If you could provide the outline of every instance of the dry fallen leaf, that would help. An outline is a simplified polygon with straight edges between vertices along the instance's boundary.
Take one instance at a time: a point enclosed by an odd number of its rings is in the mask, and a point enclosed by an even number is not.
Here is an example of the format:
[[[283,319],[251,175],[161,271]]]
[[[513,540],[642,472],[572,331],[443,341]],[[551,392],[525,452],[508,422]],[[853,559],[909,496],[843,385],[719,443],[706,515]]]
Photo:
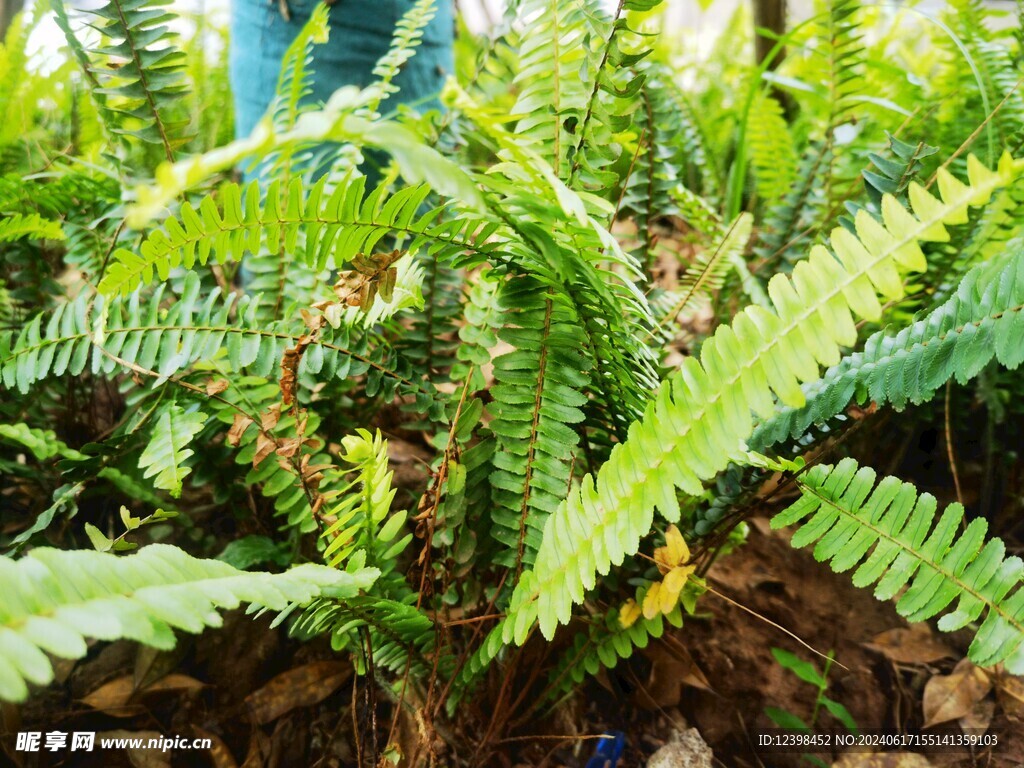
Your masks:
[[[966,732],[982,734],[988,731],[995,712],[996,702],[991,698],[985,698],[976,702],[967,714],[959,718],[958,722],[962,730]]]
[[[642,687],[638,688],[634,696],[637,705],[646,708],[667,709],[679,705],[683,686],[689,686],[708,691],[712,690],[706,677],[686,648],[679,644],[671,644],[664,642],[655,642],[642,652],[652,665],[647,680]]]
[[[270,756],[272,749],[272,743],[271,738],[260,729],[254,729],[251,735],[247,754],[241,768],[264,768]]]
[[[138,749],[126,748],[124,750],[133,768],[170,768],[171,762],[171,753],[156,748],[150,749],[144,746]],[[164,735],[157,731],[140,731],[114,730],[95,734],[97,746],[102,739],[141,739],[144,745],[151,739],[158,740]]]
[[[874,637],[870,643],[864,643],[865,647],[880,653],[893,662],[907,664],[929,664],[944,658],[951,658],[956,655],[935,635],[927,624],[919,623],[907,628],[898,628],[885,631]]]
[[[137,689],[145,689],[180,668],[181,661],[189,651],[191,645],[186,642],[178,642],[172,650],[166,651],[143,645],[139,645],[136,651],[133,675],[133,679]]]
[[[214,768],[237,768],[237,763],[224,741],[216,734],[201,728],[197,726],[193,725],[192,730],[196,738],[210,739],[212,745],[207,754],[210,760],[213,764]]]
[[[1003,712],[1008,719],[1017,722],[1024,722],[1024,677],[1003,673],[996,678],[996,697]]]
[[[923,699],[924,727],[929,727],[936,724],[958,719],[969,715],[977,703],[986,697],[993,685],[989,674],[966,659],[958,663],[950,675],[937,675],[930,678],[925,687]]]
[[[182,674],[170,674],[141,689],[135,687],[133,675],[119,677],[101,686],[82,699],[83,703],[112,717],[130,717],[144,710],[133,700],[142,694],[149,695],[163,691],[197,691],[204,687],[203,683],[196,679]]]
[[[895,752],[882,754],[878,753],[858,753],[845,753],[833,764],[832,768],[931,768],[932,764],[923,756],[915,753]]]
[[[334,661],[322,661],[307,664],[278,675],[261,688],[248,696],[245,701],[255,722],[262,725],[271,722],[295,708],[309,706],[320,702],[339,688],[353,675],[350,664]]]
[[[94,709],[101,711],[113,717],[130,717],[143,710],[140,706],[128,703],[135,690],[135,686],[132,676],[125,675],[101,686],[83,698],[83,702]]]

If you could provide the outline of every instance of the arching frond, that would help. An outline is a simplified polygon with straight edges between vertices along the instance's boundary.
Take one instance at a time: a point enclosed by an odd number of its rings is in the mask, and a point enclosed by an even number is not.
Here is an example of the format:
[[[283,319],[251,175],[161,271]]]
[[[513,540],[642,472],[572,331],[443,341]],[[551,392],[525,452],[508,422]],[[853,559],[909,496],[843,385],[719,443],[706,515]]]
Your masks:
[[[896,333],[881,331],[868,338],[862,351],[852,353],[814,382],[804,386],[805,402],[799,406],[781,406],[776,414],[756,429],[748,444],[759,452],[781,441],[804,434],[812,424],[822,424],[840,414],[852,400],[870,400],[880,405],[890,403],[897,408],[926,401],[952,377],[962,383],[978,374],[994,357],[1004,366],[1016,369],[1024,359],[1024,344],[1019,343],[1024,333],[1024,250],[1019,243],[1014,252],[992,264],[978,266],[964,277],[954,295],[939,307]]]
[[[350,573],[313,565],[303,565],[281,574],[241,572],[219,560],[198,560],[173,546],[153,544],[125,557],[105,553],[38,548],[18,561],[0,557],[0,588],[6,596],[0,611],[0,698],[19,702],[28,695],[27,683],[47,685],[54,676],[47,654],[68,659],[82,658],[87,652],[86,636],[105,640],[128,639],[165,650],[175,646],[174,629],[195,633],[209,626],[219,626],[221,621],[216,609],[233,609],[244,603],[277,611],[296,603],[305,604],[324,593],[343,600],[372,585],[377,573],[372,568]]]
[[[1020,674],[1024,669],[1024,565],[1019,557],[1007,557],[1004,544],[998,539],[985,540],[987,521],[977,518],[964,526],[964,507],[951,503],[936,520],[937,501],[929,494],[919,494],[912,485],[887,476],[876,484],[876,473],[871,468],[859,468],[854,460],[846,459],[835,466],[818,465],[797,479],[803,498],[772,519],[772,527],[798,526],[790,543],[799,549],[814,544],[814,556],[820,561],[829,561],[834,571],[843,572],[858,567],[851,578],[856,587],[875,585],[875,596],[883,601],[898,596],[896,610],[910,621],[922,621],[942,613],[955,600],[957,606],[939,619],[938,627],[946,632],[961,629],[985,616],[969,649],[969,659],[984,667],[1003,662],[1010,673]]]
[[[236,261],[263,249],[272,254],[289,253],[318,270],[343,268],[357,253],[369,254],[384,237],[392,235],[407,239],[410,253],[422,247],[439,257],[453,258],[467,250],[487,254],[491,247],[485,242],[495,228],[472,216],[446,220],[443,208],[421,213],[421,208],[430,190],[426,185],[408,186],[388,197],[383,186],[364,196],[365,177],[356,177],[326,194],[326,177],[307,190],[297,178],[285,189],[275,182],[270,183],[261,206],[259,186],[254,180],[244,191],[234,183],[223,186],[215,202],[213,197],[205,197],[197,210],[185,203],[179,219],[170,218],[162,228],[150,234],[136,253],[119,248],[98,290],[105,295],[124,295],[153,280],[154,274],[164,281],[172,268],[207,263],[211,256],[221,264],[230,259]]]

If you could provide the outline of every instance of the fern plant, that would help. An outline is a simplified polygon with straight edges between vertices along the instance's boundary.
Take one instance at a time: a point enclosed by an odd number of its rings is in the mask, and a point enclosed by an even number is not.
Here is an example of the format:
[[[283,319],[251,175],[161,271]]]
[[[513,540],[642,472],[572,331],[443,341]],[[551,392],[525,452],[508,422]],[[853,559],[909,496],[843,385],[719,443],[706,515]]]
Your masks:
[[[324,105],[311,101],[310,73],[337,10],[318,6],[285,54],[273,106],[248,139],[224,137],[223,89],[195,40],[179,49],[164,2],[112,0],[84,17],[104,38],[95,45],[60,1],[53,7],[68,44],[68,61],[34,104],[32,72],[0,91],[18,126],[0,131],[0,471],[12,477],[15,523],[0,525],[0,545],[13,554],[0,562],[0,585],[15,601],[0,611],[0,696],[17,700],[53,677],[45,653],[81,658],[85,637],[135,639],[168,648],[175,631],[216,625],[216,610],[248,602],[302,639],[322,635],[362,673],[351,712],[357,724],[414,711],[419,751],[468,738],[481,765],[511,729],[598,673],[684,626],[707,585],[699,576],[719,550],[741,546],[744,501],[770,470],[798,484],[803,498],[775,520],[800,525],[793,542],[878,588],[908,617],[972,628],[975,662],[1021,665],[1020,565],[968,510],[953,506],[936,522],[931,498],[842,458],[805,470],[799,456],[840,449],[829,435],[852,402],[899,410],[931,400],[950,380],[964,384],[1001,365],[1000,386],[1011,386],[1022,358],[1021,170],[1008,36],[990,30],[977,3],[959,4],[963,50],[954,55],[941,27],[920,26],[927,51],[899,45],[876,9],[848,0],[824,2],[778,41],[788,53],[770,69],[742,63],[753,36],[738,22],[701,61],[656,35],[657,3],[630,0],[609,11],[596,2],[515,2],[491,40],[464,35],[459,73],[442,95],[446,113],[419,116],[386,107],[435,7],[427,0],[410,5],[370,86],[342,88]],[[486,728],[456,721],[477,694],[495,718]],[[114,551],[158,537],[142,520],[202,558],[159,544],[120,557]],[[244,563],[297,564],[281,573],[241,572],[209,555]],[[23,30],[13,32],[0,66],[23,68]],[[397,753],[399,727],[364,762]],[[369,152],[378,167],[371,183],[360,165]],[[54,119],[65,99],[75,104],[71,119]],[[65,552],[94,541],[109,552]]]

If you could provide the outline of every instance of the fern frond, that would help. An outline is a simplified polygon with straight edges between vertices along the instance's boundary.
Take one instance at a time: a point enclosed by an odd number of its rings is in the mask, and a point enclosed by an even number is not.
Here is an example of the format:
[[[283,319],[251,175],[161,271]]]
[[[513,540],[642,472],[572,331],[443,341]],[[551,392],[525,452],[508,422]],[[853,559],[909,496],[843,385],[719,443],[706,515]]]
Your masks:
[[[484,201],[476,183],[464,169],[443,155],[410,128],[392,121],[365,119],[356,115],[370,97],[366,91],[348,85],[335,91],[323,109],[303,114],[292,129],[276,129],[271,119],[261,121],[251,136],[179,162],[163,164],[156,169],[154,182],[135,188],[136,203],[128,208],[127,221],[130,227],[143,228],[154,219],[164,217],[165,209],[188,190],[247,160],[259,159],[293,145],[331,142],[379,148],[391,155],[403,176],[410,184],[427,183],[435,191],[459,201],[473,211],[484,210]]]
[[[317,109],[315,102],[311,98],[312,92],[314,46],[327,43],[330,31],[329,18],[329,9],[326,3],[318,2],[282,57],[274,95],[267,112],[276,128],[283,131],[293,129],[301,116]],[[269,152],[260,162],[260,177],[282,180],[286,183],[292,179],[295,166],[294,159],[302,152],[311,150],[314,144],[295,143],[283,146],[277,150]]]
[[[28,693],[27,683],[46,686],[54,677],[47,654],[70,659],[82,658],[87,652],[86,636],[104,640],[129,639],[167,651],[175,645],[174,629],[195,633],[221,623],[216,609],[235,609],[243,602],[278,612],[295,603],[306,604],[322,594],[346,600],[371,585],[377,576],[374,568],[348,573],[313,565],[302,565],[281,574],[241,572],[221,561],[195,559],[177,548],[153,543],[134,554],[122,557],[106,553],[39,548],[17,561],[0,557],[0,589],[6,597],[0,608],[0,698],[11,701],[23,701]]]
[[[952,377],[963,383],[977,375],[994,357],[1004,366],[1016,369],[1024,359],[1024,346],[1019,342],[1024,334],[1024,250],[1019,242],[1010,257],[972,269],[962,280],[954,295],[939,307],[894,334],[882,330],[867,339],[863,351],[854,352],[826,372],[821,379],[804,387],[806,402],[800,407],[781,406],[775,415],[756,429],[749,442],[752,450],[763,451],[770,446],[805,433],[812,424],[822,424],[840,414],[853,399],[903,407],[908,403],[924,403]]]
[[[329,9],[325,3],[317,3],[308,20],[284,53],[275,93],[275,97],[270,109],[275,124],[283,128],[293,127],[302,113],[311,109],[306,100],[312,94],[311,71],[314,50],[313,46],[327,43],[329,38]]]
[[[435,668],[436,642],[437,633],[434,621],[413,605],[376,596],[357,596],[343,601],[321,600],[315,602],[296,620],[291,633],[303,638],[309,638],[326,632],[330,633],[332,648],[337,651],[345,649],[357,651],[362,645],[358,630],[367,628],[370,634],[374,668],[403,674],[407,666],[418,676],[429,676]],[[438,672],[442,675],[449,673],[455,660],[449,654],[442,652],[436,662]],[[362,674],[367,671],[363,654],[357,652],[352,655],[358,671]]]
[[[891,194],[904,205],[907,200],[907,190],[911,182],[919,181],[918,176],[922,160],[935,154],[939,149],[923,142],[909,143],[890,135],[889,142],[892,158],[871,152],[868,156],[873,166],[861,172],[869,198],[869,209],[876,214],[884,194]],[[853,217],[864,206],[849,200],[845,205],[850,215],[839,220],[848,230],[855,231]]]
[[[462,292],[464,275],[443,259],[443,254],[436,252],[430,253],[419,253],[414,261],[406,260],[400,261],[396,290],[402,282],[403,269],[416,275],[419,288],[416,301],[417,311],[412,314],[412,325],[401,341],[401,349],[421,369],[429,372],[431,379],[438,382],[446,380],[458,348],[458,324],[462,310]],[[384,307],[379,301],[375,306]]]
[[[862,88],[861,68],[864,50],[858,30],[856,15],[860,6],[859,0],[830,0],[826,28],[826,66],[824,70],[828,79],[829,120],[827,127],[828,133],[848,118],[850,110],[857,104],[855,97]]]
[[[416,0],[396,24],[391,43],[386,54],[377,62],[373,70],[375,81],[370,87],[372,97],[366,108],[370,116],[376,116],[382,102],[400,90],[393,82],[400,71],[415,54],[427,26],[433,19],[437,11],[437,0]]]
[[[187,92],[184,53],[177,48],[177,36],[168,25],[175,17],[167,10],[168,0],[108,0],[105,4],[88,12],[101,20],[95,25],[109,42],[89,52],[99,58],[90,67],[93,77],[100,83],[103,96],[117,101],[106,101],[107,106],[115,110],[121,118],[116,125],[107,126],[116,133],[137,138],[145,142],[162,146],[168,161],[173,160],[174,148],[187,139],[182,130],[186,125],[173,120],[171,116],[177,101]]]
[[[496,228],[471,215],[445,220],[443,207],[421,214],[420,209],[430,190],[426,185],[407,186],[389,197],[382,186],[364,197],[365,177],[356,177],[326,194],[326,177],[307,190],[297,178],[284,189],[275,181],[269,185],[261,208],[259,184],[253,180],[244,191],[232,183],[221,188],[217,201],[205,196],[198,211],[185,203],[178,218],[168,219],[163,228],[150,234],[136,253],[119,248],[98,290],[105,295],[124,295],[153,280],[154,273],[165,281],[171,269],[206,264],[212,255],[220,264],[265,250],[271,254],[292,254],[316,270],[340,269],[358,253],[370,253],[387,234],[409,238],[408,252],[415,252],[421,247],[440,257],[452,258],[468,250],[484,256],[492,249],[485,241]]]
[[[26,215],[16,214],[14,215],[0,218],[0,242],[9,242],[24,238],[60,240],[64,239],[65,235],[59,222],[43,218],[37,214],[30,214]]]
[[[13,424],[0,424],[0,440],[14,443],[28,449],[38,461],[46,461],[57,456],[68,458],[84,458],[83,454],[71,448],[58,438],[52,430],[45,430],[32,428],[22,422]]]
[[[796,178],[798,160],[793,138],[779,102],[769,94],[759,93],[753,102],[749,118],[747,136],[758,197],[769,205],[782,198],[790,191]]]
[[[411,541],[412,535],[399,536],[406,519],[406,510],[392,512],[391,507],[396,491],[391,485],[393,473],[389,470],[387,442],[378,431],[374,434],[360,428],[356,433],[343,438],[343,459],[357,474],[348,484],[341,483],[343,470],[328,471],[326,482],[335,489],[323,493],[326,517],[332,524],[320,535],[326,545],[323,556],[328,565],[336,568],[356,550],[362,550],[361,562],[382,568],[385,576],[394,566],[396,558]]]
[[[791,542],[796,549],[815,544],[814,557],[820,561],[829,561],[834,571],[843,572],[858,566],[851,579],[856,587],[875,585],[875,597],[886,601],[898,595],[896,610],[910,621],[923,621],[941,613],[956,599],[956,607],[937,622],[942,631],[959,630],[985,616],[968,651],[969,658],[981,667],[1004,663],[1008,671],[1019,675],[1024,669],[1024,564],[1019,557],[1006,557],[1005,545],[998,539],[985,540],[987,521],[975,518],[961,530],[965,510],[959,503],[950,504],[936,521],[936,499],[893,477],[886,477],[876,484],[876,473],[871,468],[859,468],[853,459],[845,459],[834,467],[820,464],[796,479],[803,497],[771,520],[772,528],[798,525]]]
[[[857,338],[852,316],[879,318],[881,310],[877,295],[894,300],[903,294],[898,268],[920,270],[926,267],[918,241],[947,239],[945,225],[966,221],[968,206],[985,204],[995,191],[1011,182],[1024,165],[1006,156],[996,173],[971,160],[969,186],[941,171],[939,199],[918,186],[910,187],[915,216],[889,196],[882,201],[884,225],[863,212],[856,218],[859,239],[840,227],[832,232],[834,255],[822,246],[813,247],[808,260],[799,264],[792,277],[777,275],[768,286],[775,312],[754,305],[737,316],[731,326],[723,325],[702,347],[700,359],[686,358],[681,370],[669,377],[645,411],[642,419],[631,426],[628,441],[615,447],[596,477],[588,476],[548,520],[533,574],[525,574],[516,591],[530,596],[520,614],[505,625],[510,637],[521,643],[537,617],[545,637],[552,636],[557,625],[569,620],[573,604],[581,602],[597,576],[635,551],[652,524],[655,507],[673,523],[679,515],[676,487],[693,496],[703,491],[702,482],[724,469],[753,429],[750,409],[765,417],[773,412],[772,393],[785,403],[799,406],[805,398],[797,382],[817,380],[820,366],[837,364],[841,345],[851,345]]]
[[[139,292],[105,302],[84,292],[75,301],[58,304],[54,311],[34,316],[21,331],[0,331],[0,378],[5,386],[27,393],[36,382],[66,373],[77,376],[91,364],[91,371],[107,375],[125,369],[155,373],[164,378],[174,375],[199,361],[215,361],[222,349],[226,351],[225,361],[229,370],[267,377],[276,374],[286,349],[294,347],[309,329],[293,322],[261,323],[258,297],[221,296],[218,289],[201,298],[201,280],[194,271],[186,275],[181,295],[168,309],[161,306],[166,286],[161,286],[144,301]],[[366,376],[366,393],[391,397],[399,388],[416,397],[417,407],[434,413],[444,407],[430,383],[415,381],[409,365],[375,334],[360,327],[340,325],[336,330],[326,326],[301,359],[299,371],[340,379]]]
[[[493,416],[490,427],[497,440],[491,481],[494,504],[492,535],[508,548],[503,563],[517,568],[533,562],[547,516],[553,512],[569,487],[570,468],[579,439],[574,427],[585,419],[581,409],[588,401],[582,393],[589,382],[589,360],[579,353],[585,342],[577,320],[561,298],[545,292],[535,280],[523,277],[505,283],[500,300],[509,318],[498,337],[516,349],[494,360],[495,385],[490,389],[494,401],[487,407]]]
[[[628,175],[624,180],[619,205],[619,214],[632,215],[637,227],[637,234],[642,247],[641,262],[648,265],[652,256],[653,239],[651,235],[651,225],[658,217],[669,216],[676,212],[672,191],[677,185],[682,162],[677,144],[680,116],[670,91],[671,86],[655,75],[656,69],[645,73],[647,77],[639,93],[642,107],[634,113],[633,130],[637,135],[637,145]]]
[[[4,39],[0,44],[0,114],[4,115],[4,122],[0,129],[0,146],[7,145],[18,138],[18,134],[31,124],[32,116],[31,110],[39,94],[25,94],[31,85],[28,49],[29,38],[43,17],[41,6],[29,6],[22,13],[15,13],[21,6],[13,6],[7,13],[12,14],[6,27]]]
[[[765,264],[788,272],[806,251],[806,244],[815,241],[822,222],[826,219],[828,203],[823,190],[826,184],[823,180],[831,173],[833,150],[830,142],[811,142],[807,147],[799,163],[794,185],[783,198],[767,210],[759,233],[759,242],[754,251]]]
[[[664,634],[666,621],[670,626],[681,627],[683,622],[681,609],[678,605],[668,614],[658,613],[652,618],[641,617],[625,626],[620,609],[612,609],[589,625],[587,631],[579,633],[574,639],[572,644],[562,655],[551,674],[551,683],[547,692],[549,697],[568,693],[583,682],[587,675],[596,675],[603,670],[615,668],[619,661],[630,658],[636,649],[645,649],[652,639],[658,639]]]
[[[322,449],[322,441],[311,438],[302,441],[293,455],[299,467],[279,459],[276,448],[295,442],[299,435],[294,412],[287,410],[273,426],[264,427],[262,415],[268,413],[273,406],[281,404],[280,383],[255,376],[234,376],[229,388],[222,393],[221,400],[208,400],[207,405],[224,425],[235,427],[237,418],[248,413],[255,423],[246,425],[240,432],[229,433],[231,442],[237,449],[234,463],[250,468],[243,480],[246,487],[258,487],[263,497],[272,500],[275,514],[281,521],[281,528],[306,533],[317,530],[317,521],[313,514],[310,483],[297,475],[301,466],[329,468],[332,460]],[[315,435],[322,421],[314,409],[306,410],[303,435]],[[270,440],[273,453],[259,462],[254,461],[258,450],[265,445],[264,440]]]
[[[54,13],[54,21],[63,34],[72,55],[78,64],[87,82],[87,91],[104,130],[111,134],[118,135],[115,129],[119,122],[118,112],[112,108],[94,69],[94,66],[83,44],[76,34],[66,9],[64,0],[50,0],[49,6]]]
[[[176,498],[180,496],[183,480],[191,470],[183,463],[195,453],[186,447],[202,429],[206,422],[206,415],[196,410],[187,412],[177,405],[173,403],[157,417],[147,445],[139,459],[139,468],[144,470],[143,478],[155,477],[152,482],[156,488],[169,491],[172,497]]]
[[[569,186],[576,189],[597,191],[615,188],[620,180],[618,174],[612,169],[621,151],[617,135],[634,123],[633,116],[639,106],[636,97],[643,87],[648,73],[636,70],[636,65],[652,52],[643,45],[648,42],[643,35],[630,27],[630,17],[622,12],[648,12],[660,4],[661,0],[624,0],[617,5],[612,17],[602,25],[607,30],[597,30],[603,39],[600,55],[595,67],[586,107],[578,124],[572,128],[577,137],[570,156]]]
[[[752,230],[753,216],[746,212],[739,215],[730,226],[717,233],[717,242],[707,249],[700,252],[687,268],[675,293],[679,297],[659,322],[659,326],[670,323],[721,288],[729,271],[734,268],[742,274],[749,273],[742,256]]]

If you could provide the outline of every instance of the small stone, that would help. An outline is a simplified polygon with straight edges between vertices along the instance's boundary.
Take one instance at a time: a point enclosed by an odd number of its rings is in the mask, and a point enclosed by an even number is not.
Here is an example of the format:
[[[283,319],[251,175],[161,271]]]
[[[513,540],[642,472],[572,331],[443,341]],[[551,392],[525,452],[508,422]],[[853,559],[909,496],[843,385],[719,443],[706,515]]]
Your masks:
[[[674,731],[668,743],[655,752],[650,758],[647,764],[647,768],[713,768],[713,754],[711,750],[702,738],[696,728],[691,728],[684,731]]]

